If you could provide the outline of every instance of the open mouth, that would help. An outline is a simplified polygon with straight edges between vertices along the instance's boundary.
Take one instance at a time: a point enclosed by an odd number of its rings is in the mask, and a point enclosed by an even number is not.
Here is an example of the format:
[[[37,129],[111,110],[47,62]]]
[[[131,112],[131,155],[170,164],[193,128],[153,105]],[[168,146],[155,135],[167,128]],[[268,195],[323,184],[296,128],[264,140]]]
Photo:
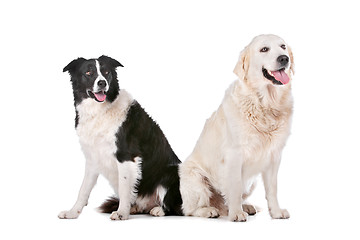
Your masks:
[[[285,72],[285,68],[282,68],[276,71],[270,71],[264,68],[262,68],[262,70],[264,77],[271,81],[275,85],[284,85],[288,83],[289,82],[289,78],[287,74]]]
[[[105,91],[101,91],[97,92],[96,93],[89,90],[87,92],[89,96],[95,99],[96,101],[100,102],[104,102],[106,98],[106,93]]]

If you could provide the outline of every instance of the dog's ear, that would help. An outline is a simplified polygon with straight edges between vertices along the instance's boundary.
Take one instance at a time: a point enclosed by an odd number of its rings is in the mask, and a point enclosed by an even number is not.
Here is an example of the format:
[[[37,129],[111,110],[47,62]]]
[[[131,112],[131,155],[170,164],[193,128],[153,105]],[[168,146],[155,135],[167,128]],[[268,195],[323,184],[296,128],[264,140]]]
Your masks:
[[[76,68],[78,68],[79,65],[85,61],[87,60],[83,58],[79,58],[77,59],[76,59],[72,61],[66,66],[63,68],[63,72],[69,71],[70,74],[73,74]]]
[[[122,67],[124,67],[120,62],[110,57],[103,55],[99,57],[98,60],[102,62],[104,62],[108,64],[113,68]]]
[[[290,59],[290,65],[291,63],[290,68],[290,70],[293,75],[295,74],[295,67],[293,54],[292,50],[288,45],[287,47]]]
[[[249,65],[249,50],[248,46],[244,48],[244,49],[240,54],[239,60],[238,61],[233,71],[239,78],[239,79],[244,80],[247,74]]]

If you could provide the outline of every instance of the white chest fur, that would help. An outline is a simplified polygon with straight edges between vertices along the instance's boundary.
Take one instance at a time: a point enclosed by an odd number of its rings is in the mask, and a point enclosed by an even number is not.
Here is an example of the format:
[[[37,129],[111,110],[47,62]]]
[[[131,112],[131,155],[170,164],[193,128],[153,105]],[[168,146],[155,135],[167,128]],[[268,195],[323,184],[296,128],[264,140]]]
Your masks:
[[[280,157],[281,152],[289,135],[292,111],[292,98],[289,92],[285,91],[283,94],[280,90],[276,98],[282,100],[275,102],[268,96],[264,97],[262,103],[257,94],[252,94],[240,88],[236,81],[228,90],[228,93],[224,99],[222,106],[226,116],[229,131],[230,139],[232,140],[231,144],[241,151],[239,154],[243,157],[243,170],[249,177],[259,173],[275,159]]]
[[[128,110],[134,100],[125,90],[121,90],[119,96],[111,103],[105,102],[101,103],[97,102],[93,99],[86,99],[79,104],[76,108],[79,116],[79,122],[76,130],[79,137],[79,140],[87,162],[87,166],[98,173],[104,175],[116,190],[118,185],[116,159],[115,154],[117,149],[116,144],[116,134],[119,128],[126,119]]]

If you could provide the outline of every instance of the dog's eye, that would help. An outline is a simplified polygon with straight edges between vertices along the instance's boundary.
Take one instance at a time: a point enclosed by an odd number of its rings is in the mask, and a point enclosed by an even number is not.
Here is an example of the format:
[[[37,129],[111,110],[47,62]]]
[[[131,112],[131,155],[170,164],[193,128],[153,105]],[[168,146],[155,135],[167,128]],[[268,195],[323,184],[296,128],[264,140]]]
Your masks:
[[[108,75],[109,73],[109,71],[105,71],[105,73],[103,74]]]
[[[91,72],[89,71],[85,73],[88,77],[89,76],[91,75]]]
[[[262,52],[268,52],[269,50],[269,48],[268,47],[264,47],[259,51]]]
[[[284,45],[285,44],[281,45],[281,48],[285,50],[286,50],[286,46]]]

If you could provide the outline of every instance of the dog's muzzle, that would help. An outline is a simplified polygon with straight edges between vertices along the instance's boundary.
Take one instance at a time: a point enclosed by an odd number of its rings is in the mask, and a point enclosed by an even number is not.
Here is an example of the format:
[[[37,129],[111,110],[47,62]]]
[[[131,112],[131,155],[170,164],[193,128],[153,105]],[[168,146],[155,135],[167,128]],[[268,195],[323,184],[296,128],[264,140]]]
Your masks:
[[[278,70],[274,71],[270,71],[264,68],[262,68],[262,70],[264,77],[271,81],[275,85],[284,85],[288,83],[289,83],[290,80],[288,75],[285,72],[285,68],[282,68]]]
[[[106,92],[108,91],[109,87],[109,86],[106,80],[98,80],[94,85],[93,90],[87,90],[87,94],[92,98],[99,102],[104,102],[106,99]]]

